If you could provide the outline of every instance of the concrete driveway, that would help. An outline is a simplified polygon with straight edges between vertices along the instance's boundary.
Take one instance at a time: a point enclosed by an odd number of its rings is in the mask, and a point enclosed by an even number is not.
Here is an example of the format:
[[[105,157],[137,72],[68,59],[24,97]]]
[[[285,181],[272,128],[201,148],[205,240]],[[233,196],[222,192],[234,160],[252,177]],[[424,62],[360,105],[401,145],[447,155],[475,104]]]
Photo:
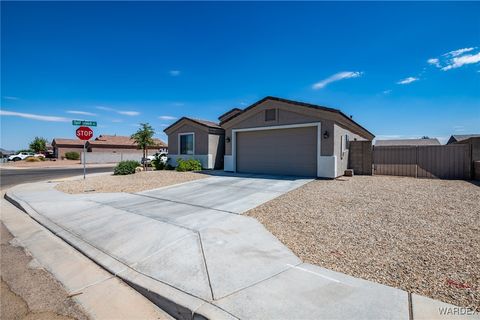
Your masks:
[[[344,275],[304,263],[270,233],[255,219],[241,215],[245,211],[311,181],[302,178],[223,174],[182,184],[134,194],[120,193],[75,195],[65,194],[54,189],[54,184],[40,183],[18,186],[7,192],[10,199],[20,205],[35,219],[114,274],[128,282],[170,314],[179,318],[191,318],[194,313],[210,318],[316,318],[323,317],[344,319],[375,318],[408,319],[408,296],[406,292]]]

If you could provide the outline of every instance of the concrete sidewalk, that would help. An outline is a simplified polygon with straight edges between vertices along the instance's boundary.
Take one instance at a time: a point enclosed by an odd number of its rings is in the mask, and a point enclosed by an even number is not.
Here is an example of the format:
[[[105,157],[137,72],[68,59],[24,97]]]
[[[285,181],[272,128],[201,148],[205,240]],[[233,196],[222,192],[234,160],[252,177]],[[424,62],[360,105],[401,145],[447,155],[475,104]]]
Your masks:
[[[245,211],[304,184],[309,179],[301,179],[261,176],[214,176],[209,178],[136,194],[97,194],[69,195],[56,191],[53,183],[36,183],[15,187],[7,192],[8,198],[26,210],[29,215],[115,275],[126,281],[174,317],[186,319],[199,315],[209,318],[315,319],[319,318],[340,319],[418,319],[429,310],[434,313],[437,303],[407,295],[404,291],[352,277],[302,262],[259,223],[255,219],[240,215]]]

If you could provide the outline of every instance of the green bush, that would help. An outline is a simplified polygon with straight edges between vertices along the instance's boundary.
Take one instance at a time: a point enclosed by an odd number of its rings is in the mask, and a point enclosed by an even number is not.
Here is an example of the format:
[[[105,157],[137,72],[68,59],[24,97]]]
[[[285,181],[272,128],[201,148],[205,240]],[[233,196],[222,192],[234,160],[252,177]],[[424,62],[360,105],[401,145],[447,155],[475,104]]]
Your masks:
[[[184,160],[180,158],[178,159],[177,160],[177,165],[176,170],[181,172],[190,171],[197,171],[202,170],[201,162],[200,161],[196,159],[192,159]]]
[[[166,165],[160,158],[165,155],[161,154],[157,154],[153,160],[151,162],[153,166],[154,166],[156,170],[164,170],[166,166]]]
[[[77,152],[72,151],[70,152],[66,152],[65,154],[65,158],[69,160],[79,160],[80,158],[80,154]]]
[[[122,161],[118,163],[114,170],[114,175],[124,175],[133,174],[135,173],[135,169],[140,166],[140,162],[132,160],[128,160],[126,161]]]

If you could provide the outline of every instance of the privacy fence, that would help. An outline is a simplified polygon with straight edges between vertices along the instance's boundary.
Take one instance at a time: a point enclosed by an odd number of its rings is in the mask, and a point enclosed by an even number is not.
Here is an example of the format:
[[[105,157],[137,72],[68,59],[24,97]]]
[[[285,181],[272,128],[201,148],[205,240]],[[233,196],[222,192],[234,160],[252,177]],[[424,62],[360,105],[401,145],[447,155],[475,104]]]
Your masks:
[[[352,141],[350,147],[350,166],[356,174],[371,174],[382,175],[405,176],[420,178],[461,179],[472,179],[472,147],[468,144],[459,144],[432,146],[389,146],[369,147],[368,142],[358,141]],[[368,168],[374,169],[369,172]]]

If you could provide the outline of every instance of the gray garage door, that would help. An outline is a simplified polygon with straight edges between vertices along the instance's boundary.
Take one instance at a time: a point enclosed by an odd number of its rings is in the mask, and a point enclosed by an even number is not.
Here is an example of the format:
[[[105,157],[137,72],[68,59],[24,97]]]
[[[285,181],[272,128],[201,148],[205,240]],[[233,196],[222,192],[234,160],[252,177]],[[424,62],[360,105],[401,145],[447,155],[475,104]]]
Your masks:
[[[250,173],[273,174],[303,176],[316,176],[317,172],[317,127],[304,127],[302,128],[280,129],[241,132],[237,132],[236,143],[237,148],[236,157],[236,164],[237,172]]]

